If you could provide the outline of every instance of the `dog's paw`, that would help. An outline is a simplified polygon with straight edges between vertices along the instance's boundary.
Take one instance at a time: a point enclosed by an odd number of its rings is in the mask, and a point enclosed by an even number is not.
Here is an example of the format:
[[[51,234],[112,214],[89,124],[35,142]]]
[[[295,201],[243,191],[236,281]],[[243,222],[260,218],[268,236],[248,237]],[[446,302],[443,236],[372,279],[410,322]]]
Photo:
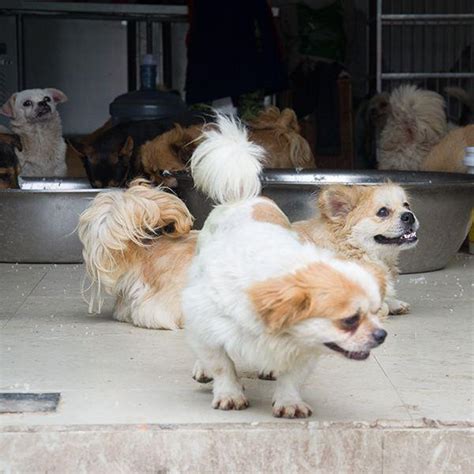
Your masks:
[[[210,383],[213,379],[212,377],[208,375],[199,360],[194,365],[192,377],[196,382],[204,384]]]
[[[248,408],[249,404],[247,399],[243,393],[237,393],[233,394],[229,393],[225,393],[221,394],[216,394],[212,402],[212,406],[214,409],[227,410],[242,410]]]
[[[275,371],[262,371],[258,373],[258,378],[262,380],[273,381],[274,381],[277,379]]]
[[[378,313],[378,316],[380,320],[384,320],[388,319],[390,312],[388,304],[385,302],[384,301]]]
[[[312,415],[312,410],[310,406],[303,401],[299,400],[300,401],[282,401],[284,402],[276,401],[273,404],[273,416],[280,418],[306,418]]]
[[[408,314],[410,311],[410,307],[409,303],[404,302],[400,300],[393,299],[388,301],[389,310],[389,314],[392,315],[401,315]]]

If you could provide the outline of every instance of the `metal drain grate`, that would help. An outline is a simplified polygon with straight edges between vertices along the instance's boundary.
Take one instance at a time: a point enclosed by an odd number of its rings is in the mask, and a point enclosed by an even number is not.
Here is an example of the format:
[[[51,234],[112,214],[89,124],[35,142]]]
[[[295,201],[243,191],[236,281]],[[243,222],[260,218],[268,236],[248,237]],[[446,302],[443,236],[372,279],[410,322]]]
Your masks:
[[[0,413],[23,413],[46,412],[51,412],[56,411],[60,398],[60,393],[0,393]]]

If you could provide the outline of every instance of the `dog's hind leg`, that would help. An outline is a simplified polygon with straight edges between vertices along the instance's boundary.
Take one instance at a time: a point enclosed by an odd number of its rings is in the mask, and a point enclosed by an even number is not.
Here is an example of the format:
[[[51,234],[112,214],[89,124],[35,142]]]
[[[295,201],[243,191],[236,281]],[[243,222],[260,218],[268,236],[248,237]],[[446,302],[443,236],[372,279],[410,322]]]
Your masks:
[[[118,295],[115,304],[113,311],[113,317],[117,320],[123,322],[131,323],[132,322],[130,305],[122,295]]]
[[[132,311],[131,315],[133,324],[139,327],[150,329],[159,329],[176,330],[182,328],[182,321],[181,312],[171,305],[164,301],[160,292],[151,297],[146,293],[137,298],[132,306]]]
[[[197,382],[199,383],[206,384],[212,381],[213,379],[208,373],[202,362],[198,359],[195,363],[193,370],[192,378]]]

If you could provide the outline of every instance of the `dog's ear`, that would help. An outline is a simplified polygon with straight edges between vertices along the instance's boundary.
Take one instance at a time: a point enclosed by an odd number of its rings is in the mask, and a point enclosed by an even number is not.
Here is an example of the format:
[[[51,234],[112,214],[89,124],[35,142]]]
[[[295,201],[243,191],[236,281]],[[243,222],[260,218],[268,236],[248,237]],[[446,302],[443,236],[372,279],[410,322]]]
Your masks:
[[[68,99],[67,97],[61,90],[53,88],[49,88],[45,89],[52,97],[55,103],[63,103],[67,101]]]
[[[178,183],[177,179],[174,176],[164,175],[162,177],[162,185],[168,188],[173,189],[178,187]]]
[[[356,207],[359,196],[358,188],[351,186],[336,185],[334,186],[330,186],[322,190],[318,199],[318,206],[321,212],[321,214],[331,220],[338,220],[345,219],[350,212]]]
[[[250,298],[257,312],[265,324],[271,332],[279,331],[293,323],[304,318],[309,311],[311,306],[311,294],[308,288],[298,284],[298,282],[294,275],[287,275],[283,277],[272,278],[256,284],[251,287],[249,291]]]
[[[0,109],[1,114],[10,118],[14,118],[14,105],[17,94],[18,93],[14,93],[8,100],[8,101],[4,103]]]
[[[381,130],[385,126],[387,118],[391,112],[390,96],[387,92],[383,92],[372,97],[368,103],[367,112],[367,120],[369,124],[376,127]]]
[[[296,132],[297,133],[299,133],[300,129],[300,128],[297,117],[293,109],[287,108],[286,108],[282,110],[280,117],[279,122],[284,128],[292,130]]]
[[[335,320],[353,314],[358,303],[365,295],[363,288],[357,283],[349,278],[342,272],[333,268],[327,264],[318,262],[312,264],[293,273],[256,283],[249,290],[249,296],[257,313],[271,332],[279,331],[313,317]]]
[[[133,152],[134,146],[134,142],[132,137],[128,136],[119,152],[119,156],[130,158]]]
[[[88,145],[83,144],[82,142],[70,140],[71,139],[65,139],[67,146],[71,148],[75,153],[79,155],[81,159],[85,159],[87,157],[88,153]]]

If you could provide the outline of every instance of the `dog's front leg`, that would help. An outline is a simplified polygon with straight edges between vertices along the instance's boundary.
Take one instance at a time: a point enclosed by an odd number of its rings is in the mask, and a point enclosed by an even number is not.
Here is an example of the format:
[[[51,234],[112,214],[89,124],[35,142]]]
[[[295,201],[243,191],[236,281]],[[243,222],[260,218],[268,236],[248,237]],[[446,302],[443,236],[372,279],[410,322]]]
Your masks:
[[[238,410],[247,408],[249,404],[243,392],[243,387],[237,375],[234,363],[222,347],[210,347],[199,344],[194,347],[200,360],[204,361],[202,367],[206,367],[205,374],[208,377],[212,377],[214,381],[213,388],[213,396],[212,407],[216,409],[227,410],[233,409]]]
[[[399,300],[395,298],[386,298],[386,302],[388,306],[390,315],[399,315],[408,314],[410,311],[410,307],[409,303]]]
[[[406,314],[410,312],[410,307],[409,303],[399,300],[395,297],[396,293],[394,287],[393,282],[390,281],[387,286],[387,290],[385,300],[385,302],[388,307],[388,311],[390,315],[399,315]]]
[[[309,361],[302,367],[300,363],[296,363],[291,370],[279,374],[276,384],[276,389],[273,398],[273,414],[275,417],[294,418],[305,418],[311,416],[312,410],[310,406],[302,400],[300,393],[300,386],[312,368],[313,364]]]

